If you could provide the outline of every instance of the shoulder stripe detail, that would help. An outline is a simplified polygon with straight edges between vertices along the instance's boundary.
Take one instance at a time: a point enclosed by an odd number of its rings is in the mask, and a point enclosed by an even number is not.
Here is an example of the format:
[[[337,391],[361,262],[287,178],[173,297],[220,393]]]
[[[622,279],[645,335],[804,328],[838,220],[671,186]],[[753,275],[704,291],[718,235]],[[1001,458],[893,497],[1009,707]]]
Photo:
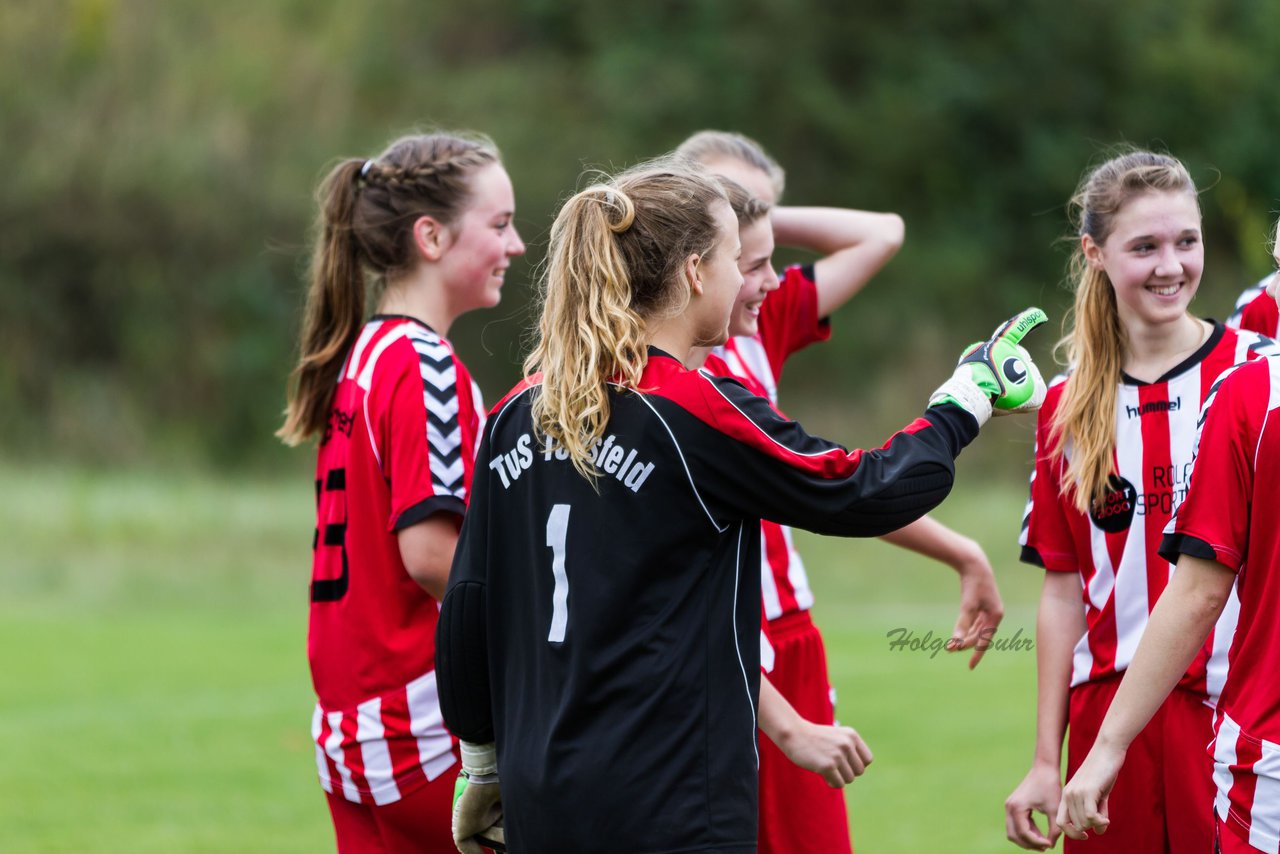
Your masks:
[[[359,369],[357,380],[358,385],[366,392],[370,390],[373,373],[380,358],[390,345],[401,338],[405,337],[406,333],[403,328],[399,328],[385,334],[374,346],[363,367]],[[353,369],[356,363],[353,358]]]
[[[1242,331],[1238,333],[1242,338],[1246,338],[1248,342],[1247,350],[1250,356],[1268,356],[1280,354],[1280,346],[1272,339],[1258,333],[1251,333],[1246,337],[1245,333]]]
[[[635,395],[652,411],[668,434],[676,451],[695,497],[713,526],[720,534],[728,530],[728,526],[721,526],[712,514],[701,496],[686,460],[679,442],[671,428],[663,417],[642,392]],[[611,383],[621,389],[622,386]]]
[[[491,432],[496,432],[499,422],[514,402],[527,393],[531,391],[534,386],[529,385],[515,393],[511,394],[498,404],[488,417],[488,425],[491,425]]]
[[[363,353],[378,325],[370,323],[364,326],[351,353],[348,358],[348,363],[344,377],[349,380],[355,379]]]
[[[1263,294],[1272,276],[1268,275],[1252,286],[1244,290],[1236,301],[1233,311],[1227,321],[1227,326],[1239,327],[1245,310],[1253,301]]]

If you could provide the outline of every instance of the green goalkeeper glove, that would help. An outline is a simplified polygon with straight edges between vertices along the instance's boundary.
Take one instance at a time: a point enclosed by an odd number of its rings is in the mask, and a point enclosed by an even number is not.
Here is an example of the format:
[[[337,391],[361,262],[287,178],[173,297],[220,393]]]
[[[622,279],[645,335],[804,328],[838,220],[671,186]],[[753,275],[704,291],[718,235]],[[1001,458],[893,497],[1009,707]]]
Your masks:
[[[501,798],[494,743],[482,745],[460,742],[462,769],[456,782],[452,818],[452,831],[455,844],[461,854],[483,854],[484,846],[505,852],[505,834],[501,822],[502,817]]]
[[[997,328],[990,339],[970,345],[965,351],[953,376],[935,391],[928,402],[930,406],[951,403],[967,410],[978,420],[980,427],[992,414],[1001,415],[1035,411],[1043,403],[1047,388],[1031,357],[1019,343],[1027,333],[1048,320],[1047,315],[1039,308],[1028,308]]]

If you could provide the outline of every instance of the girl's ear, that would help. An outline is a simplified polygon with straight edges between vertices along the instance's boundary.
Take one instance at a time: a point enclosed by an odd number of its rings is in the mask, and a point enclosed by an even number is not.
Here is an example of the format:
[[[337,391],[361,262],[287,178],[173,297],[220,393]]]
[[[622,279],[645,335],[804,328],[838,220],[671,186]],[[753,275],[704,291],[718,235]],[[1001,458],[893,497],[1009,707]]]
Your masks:
[[[1104,266],[1101,253],[1101,248],[1090,235],[1086,234],[1081,236],[1081,246],[1088,266],[1095,271],[1102,270]]]
[[[683,268],[683,274],[693,295],[701,295],[703,292],[703,283],[701,277],[700,264],[701,256],[696,254],[692,254],[687,258]]]
[[[414,245],[420,256],[425,260],[434,262],[439,260],[452,241],[452,235],[446,227],[433,217],[423,215],[413,223],[412,230]]]

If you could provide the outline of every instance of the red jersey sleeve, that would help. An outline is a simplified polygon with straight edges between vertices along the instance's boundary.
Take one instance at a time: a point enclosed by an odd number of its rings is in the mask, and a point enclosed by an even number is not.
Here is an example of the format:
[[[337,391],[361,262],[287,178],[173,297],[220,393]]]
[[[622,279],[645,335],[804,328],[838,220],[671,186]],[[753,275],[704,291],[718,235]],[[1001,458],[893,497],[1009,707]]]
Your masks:
[[[1264,291],[1272,276],[1268,275],[1254,286],[1245,290],[1238,300],[1233,313],[1227,321],[1227,326],[1252,331],[1275,339],[1280,331],[1280,312],[1275,301]]]
[[[813,265],[790,266],[784,271],[779,289],[769,294],[761,306],[759,321],[759,337],[767,355],[775,381],[780,377],[785,360],[792,354],[815,342],[829,340],[831,332],[829,320],[818,316],[818,296]]]
[[[1064,462],[1050,438],[1052,414],[1056,407],[1047,402],[1038,412],[1035,463],[1030,486],[1030,497],[1025,517],[1025,526],[1022,538],[1022,560],[1053,572],[1077,572],[1080,568],[1065,508],[1069,498],[1063,491]],[[1054,405],[1061,395],[1060,385],[1057,394],[1051,393]]]
[[[1198,449],[1186,496],[1161,544],[1160,555],[1173,563],[1181,553],[1212,560],[1238,572],[1248,552],[1250,507],[1253,492],[1254,460],[1262,424],[1267,412],[1270,388],[1270,367],[1268,359],[1259,359],[1241,366],[1225,376],[1207,400],[1202,415]]]
[[[381,452],[381,468],[390,490],[390,514],[387,522],[389,531],[399,531],[442,511],[461,515],[465,509],[464,466],[459,414],[459,398],[452,355],[446,346],[405,339],[378,366],[386,372],[375,388],[379,393],[369,395],[369,419]],[[433,363],[419,351],[426,345],[438,359]]]

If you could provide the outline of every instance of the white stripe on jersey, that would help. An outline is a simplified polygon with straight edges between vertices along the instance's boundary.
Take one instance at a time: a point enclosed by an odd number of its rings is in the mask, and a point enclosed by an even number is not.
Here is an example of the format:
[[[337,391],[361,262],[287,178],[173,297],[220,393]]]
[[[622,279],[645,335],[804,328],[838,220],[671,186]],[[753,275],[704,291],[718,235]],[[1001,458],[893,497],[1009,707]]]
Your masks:
[[[376,805],[381,805],[399,800],[401,795],[394,778],[391,758],[385,735],[385,727],[381,718],[381,698],[377,697],[359,705],[357,709],[357,740],[360,746],[365,778],[371,795]]]
[[[341,729],[343,714],[339,711],[328,712],[326,717],[330,728],[330,735],[325,744],[325,751],[338,769],[342,783],[343,796],[348,800],[359,803],[361,799],[357,788],[354,783],[351,772],[345,761],[345,755],[342,747],[343,735]]]
[[[763,527],[760,534],[761,548],[761,575],[762,605],[766,619],[771,620],[781,616],[783,608],[777,584],[767,552],[767,544]]]
[[[408,710],[410,717],[410,732],[417,740],[419,759],[424,773],[428,780],[434,780],[455,763],[452,738],[444,726],[439,700],[435,672],[431,671],[406,685]]]
[[[1090,526],[1090,544],[1095,571],[1085,588],[1091,607],[1097,610],[1102,610],[1112,595],[1116,582],[1116,575],[1107,546],[1104,533],[1095,526]],[[1089,644],[1089,635],[1087,631],[1077,643],[1073,659],[1072,687],[1087,681],[1094,664],[1093,654]]]
[[[348,362],[345,379],[352,380],[356,377],[364,350],[378,325],[370,323],[364,326],[351,353],[348,358]]]
[[[794,546],[792,530],[789,526],[779,526],[786,544],[789,558],[788,567],[788,575],[798,607],[802,610],[810,609],[814,603],[814,597],[808,582],[803,560]]]
[[[762,669],[767,673],[772,671],[774,667],[776,655],[774,648],[770,642],[764,630],[760,631],[760,653]]]
[[[1034,504],[1033,499],[1036,467],[1033,461],[1028,487],[1030,493],[1024,507],[1020,532],[1018,538],[1018,545],[1021,547],[1026,547],[1028,543],[1029,524],[1031,514]],[[1038,455],[1038,448],[1036,452]]]
[[[477,450],[478,452],[479,438],[483,433],[487,418],[487,410],[484,404],[484,400],[479,386],[473,377],[471,384],[473,407],[477,415],[477,425],[475,434]]]
[[[731,339],[730,346],[726,345],[716,348],[715,352],[722,356],[735,375],[753,377],[766,391],[769,399],[776,407],[778,400],[778,392],[772,369],[766,351],[758,338],[747,336],[737,336]]]
[[[1250,828],[1250,843],[1253,847],[1276,854],[1280,848],[1280,745],[1262,739],[1261,746],[1261,759],[1253,766],[1256,777]]]
[[[1206,693],[1215,706],[1220,697],[1227,678],[1229,663],[1229,653],[1238,623],[1240,610],[1240,602],[1238,594],[1238,580],[1234,580],[1223,610],[1215,626],[1210,656],[1206,664]]]
[[[1116,637],[1115,661],[1118,670],[1127,667],[1144,631],[1150,610],[1147,571],[1147,538],[1144,515],[1135,510],[1118,567],[1114,571],[1114,590]],[[1119,388],[1116,410],[1116,452],[1119,475],[1133,486],[1139,497],[1147,493],[1145,473],[1148,468],[1142,437],[1142,417],[1129,417],[1126,406],[1136,411],[1141,408],[1138,387],[1124,385]],[[1093,526],[1093,537],[1101,549],[1105,551],[1105,534]]]
[[[390,345],[407,334],[406,328],[402,326],[391,331],[384,335],[374,347],[364,366],[359,371],[356,382],[367,393],[371,387],[372,376],[378,360]]]
[[[1219,723],[1214,748],[1215,811],[1220,818],[1231,814],[1235,819],[1249,827],[1249,842],[1252,847],[1271,854],[1280,854],[1280,745],[1266,740],[1257,740],[1257,752],[1261,757],[1249,768],[1233,773],[1232,767],[1239,763],[1239,742],[1246,737],[1236,722],[1224,713]],[[1235,782],[1242,777],[1253,777],[1254,791],[1251,804],[1241,804],[1242,809],[1232,809],[1230,793]],[[1243,792],[1237,791],[1237,797],[1243,796]]]
[[[392,342],[401,338],[407,333],[402,326],[383,336],[374,347],[363,368],[358,368],[358,361],[353,357],[350,373],[357,373],[356,382],[365,392],[363,404],[364,421],[371,449],[380,467],[383,463],[383,458],[375,437],[368,409],[372,376],[378,360]],[[374,324],[366,325],[366,330],[372,329]]]
[[[1266,287],[1274,274],[1263,277],[1259,282],[1243,291],[1236,303],[1231,314],[1226,322],[1228,326],[1238,329],[1242,320],[1243,311],[1265,291]]]
[[[332,793],[332,781],[328,769],[325,750],[320,746],[320,737],[322,730],[324,714],[321,708],[317,703],[313,712],[311,731],[318,773],[322,787],[325,792]]]
[[[1222,714],[1218,724],[1213,745],[1213,759],[1214,763],[1213,778],[1216,789],[1214,808],[1217,816],[1222,819],[1226,818],[1230,809],[1229,793],[1233,780],[1231,768],[1237,761],[1236,746],[1239,735],[1239,728],[1229,716]]]
[[[1036,461],[1039,457],[1040,450],[1037,443],[1033,443],[1033,452],[1031,470],[1028,485],[1028,498],[1024,508],[1018,542],[1019,547],[1026,547],[1028,543],[1029,524],[1034,502],[1034,486],[1036,478]],[[1066,381],[1068,375],[1064,373],[1059,373],[1048,381],[1047,388],[1051,388]]]

